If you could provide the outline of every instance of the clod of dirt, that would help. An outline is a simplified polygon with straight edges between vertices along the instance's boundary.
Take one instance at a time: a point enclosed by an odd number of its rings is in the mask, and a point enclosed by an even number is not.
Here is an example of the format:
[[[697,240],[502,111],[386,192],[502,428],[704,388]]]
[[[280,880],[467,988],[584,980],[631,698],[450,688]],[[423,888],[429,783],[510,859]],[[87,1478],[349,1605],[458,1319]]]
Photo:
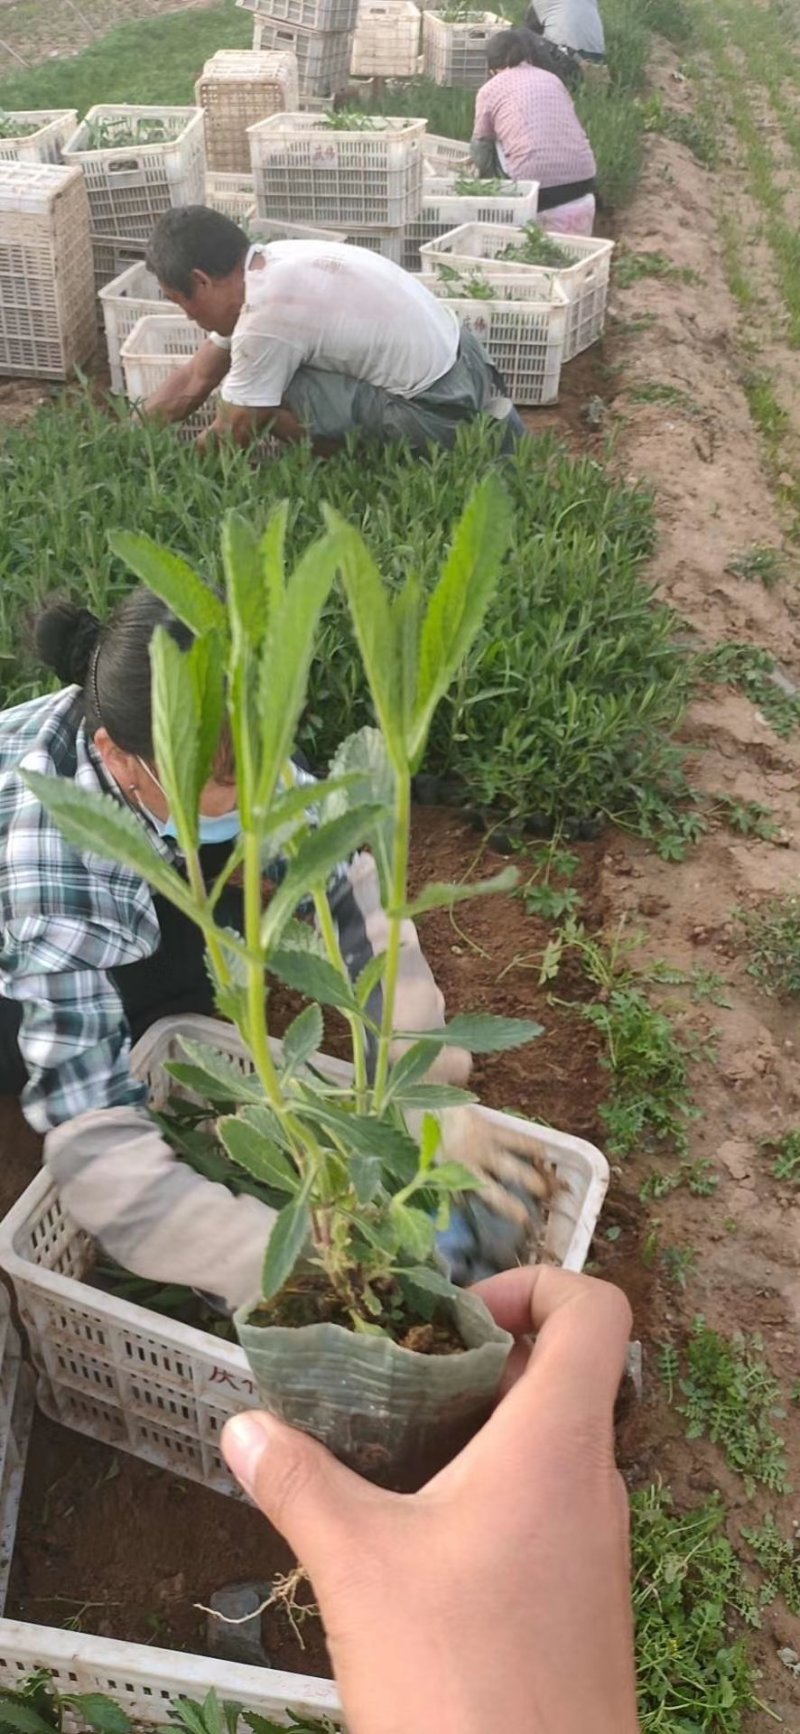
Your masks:
[[[230,1662],[242,1663],[259,1667],[268,1667],[272,1665],[263,1647],[261,1632],[261,1618],[263,1607],[270,1594],[270,1585],[262,1581],[249,1581],[224,1587],[211,1596],[207,1618],[207,1648],[209,1654]]]

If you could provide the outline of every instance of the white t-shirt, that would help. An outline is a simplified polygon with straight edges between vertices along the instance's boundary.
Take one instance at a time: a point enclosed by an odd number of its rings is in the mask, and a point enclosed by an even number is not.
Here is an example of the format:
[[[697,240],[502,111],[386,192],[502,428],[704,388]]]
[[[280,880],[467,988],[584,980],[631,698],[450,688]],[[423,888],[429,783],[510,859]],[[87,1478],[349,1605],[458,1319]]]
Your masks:
[[[546,37],[562,47],[569,47],[580,53],[602,55],[605,51],[604,29],[596,0],[534,0],[535,9]]]
[[[245,263],[245,303],[231,339],[213,339],[231,350],[231,367],[221,387],[221,396],[232,405],[265,409],[278,407],[294,374],[302,364],[364,380],[402,398],[413,399],[449,371],[458,356],[459,328],[454,311],[423,287],[421,280],[379,255],[351,245],[311,240],[285,240],[251,248]]]

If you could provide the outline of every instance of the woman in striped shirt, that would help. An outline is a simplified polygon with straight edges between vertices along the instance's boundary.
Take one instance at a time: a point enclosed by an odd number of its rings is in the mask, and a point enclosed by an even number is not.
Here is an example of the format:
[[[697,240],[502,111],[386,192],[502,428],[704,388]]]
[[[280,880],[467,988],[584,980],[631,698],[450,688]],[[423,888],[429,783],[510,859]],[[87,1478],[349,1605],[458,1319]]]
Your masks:
[[[533,63],[533,47],[527,30],[498,32],[488,43],[489,80],[477,93],[471,154],[483,176],[501,172],[514,180],[533,180],[540,184],[538,220],[544,228],[555,232],[591,235],[595,216],[595,158],[570,96],[560,78]]]

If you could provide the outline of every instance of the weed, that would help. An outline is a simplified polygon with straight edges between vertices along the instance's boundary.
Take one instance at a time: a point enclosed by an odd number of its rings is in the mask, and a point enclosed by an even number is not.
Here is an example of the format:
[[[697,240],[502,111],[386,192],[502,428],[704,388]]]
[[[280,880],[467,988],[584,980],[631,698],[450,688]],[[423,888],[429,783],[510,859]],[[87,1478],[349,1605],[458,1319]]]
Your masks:
[[[639,1196],[642,1202],[659,1201],[684,1185],[693,1196],[706,1197],[714,1195],[719,1188],[720,1178],[708,1159],[699,1159],[693,1162],[686,1161],[680,1164],[679,1169],[649,1175],[640,1187]]]
[[[786,575],[786,558],[780,550],[768,544],[756,543],[749,548],[734,556],[728,563],[726,570],[732,574],[749,581],[760,581],[766,589],[773,589]]]
[[[753,419],[773,454],[791,428],[790,417],[777,398],[772,376],[765,371],[751,370],[742,377],[742,384]]]
[[[695,1510],[681,1515],[675,1513],[669,1492],[655,1485],[632,1497],[633,1604],[636,1629],[637,1680],[642,1734],[677,1734],[697,1730],[717,1734],[741,1734],[743,1713],[756,1705],[756,1677],[749,1664],[743,1640],[731,1641],[729,1624],[733,1609],[754,1625],[758,1623],[758,1614],[734,1551],[723,1530],[725,1512],[717,1495]]]
[[[581,904],[581,896],[575,887],[567,887],[562,889],[546,884],[532,884],[524,888],[523,896],[526,912],[537,915],[547,920],[558,920],[575,916]]]
[[[696,284],[700,281],[699,274],[690,267],[678,267],[664,254],[658,251],[647,251],[638,253],[623,249],[615,260],[614,275],[618,286],[624,288],[644,278],[654,277],[660,280],[677,281]]]
[[[741,1536],[749,1544],[761,1569],[765,1574],[765,1580],[760,1589],[759,1599],[762,1606],[768,1605],[778,1597],[782,1597],[791,1613],[800,1617],[800,1544],[796,1535],[790,1539],[782,1537],[772,1514],[768,1513],[759,1529],[742,1527]]]
[[[740,688],[761,713],[778,735],[787,736],[800,724],[800,695],[781,674],[772,655],[762,647],[739,641],[727,641],[718,644],[698,657],[698,672],[701,678]]]
[[[665,104],[661,95],[657,92],[643,106],[643,121],[645,133],[658,133],[688,148],[697,161],[704,167],[715,168],[718,162],[718,132],[713,113],[690,113],[672,108]]]
[[[667,1246],[662,1249],[661,1262],[666,1279],[682,1289],[686,1288],[688,1279],[695,1271],[698,1256],[696,1250],[690,1247]]]
[[[629,394],[632,402],[661,404],[685,409],[691,416],[699,415],[698,407],[687,391],[670,383],[657,381],[644,383],[631,389]]]
[[[774,1177],[781,1182],[788,1182],[800,1186],[800,1130],[792,1130],[776,1138],[763,1140],[760,1147],[775,1154],[775,1159],[772,1170]]]
[[[756,291],[746,272],[743,261],[743,241],[741,221],[737,213],[724,209],[718,216],[718,225],[722,246],[726,277],[731,294],[744,310],[751,310],[757,299]]]
[[[737,917],[743,929],[750,957],[748,972],[767,994],[780,998],[791,998],[800,994],[800,896],[791,895],[769,899],[757,909],[739,912]]]
[[[758,1481],[781,1494],[788,1490],[784,1441],[774,1427],[772,1417],[780,1398],[780,1388],[762,1357],[763,1343],[759,1337],[747,1338],[741,1334],[728,1338],[709,1328],[701,1316],[694,1321],[687,1351],[688,1366],[678,1385],[684,1399],[675,1406],[686,1421],[688,1439],[706,1437],[720,1446],[730,1467],[742,1475],[749,1495]]]
[[[730,829],[741,835],[754,837],[761,840],[770,842],[781,836],[780,828],[776,823],[769,808],[760,803],[751,801],[740,801],[723,793],[714,798],[714,808]]]

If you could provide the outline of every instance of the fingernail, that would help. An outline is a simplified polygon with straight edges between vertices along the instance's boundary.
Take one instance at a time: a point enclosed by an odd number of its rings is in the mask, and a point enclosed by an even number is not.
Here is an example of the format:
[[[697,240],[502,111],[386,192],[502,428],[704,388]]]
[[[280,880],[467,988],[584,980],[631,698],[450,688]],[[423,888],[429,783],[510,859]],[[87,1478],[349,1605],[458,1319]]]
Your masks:
[[[268,1445],[270,1431],[268,1417],[246,1412],[234,1416],[224,1427],[221,1439],[222,1452],[229,1468],[248,1494],[254,1493],[259,1464]]]

